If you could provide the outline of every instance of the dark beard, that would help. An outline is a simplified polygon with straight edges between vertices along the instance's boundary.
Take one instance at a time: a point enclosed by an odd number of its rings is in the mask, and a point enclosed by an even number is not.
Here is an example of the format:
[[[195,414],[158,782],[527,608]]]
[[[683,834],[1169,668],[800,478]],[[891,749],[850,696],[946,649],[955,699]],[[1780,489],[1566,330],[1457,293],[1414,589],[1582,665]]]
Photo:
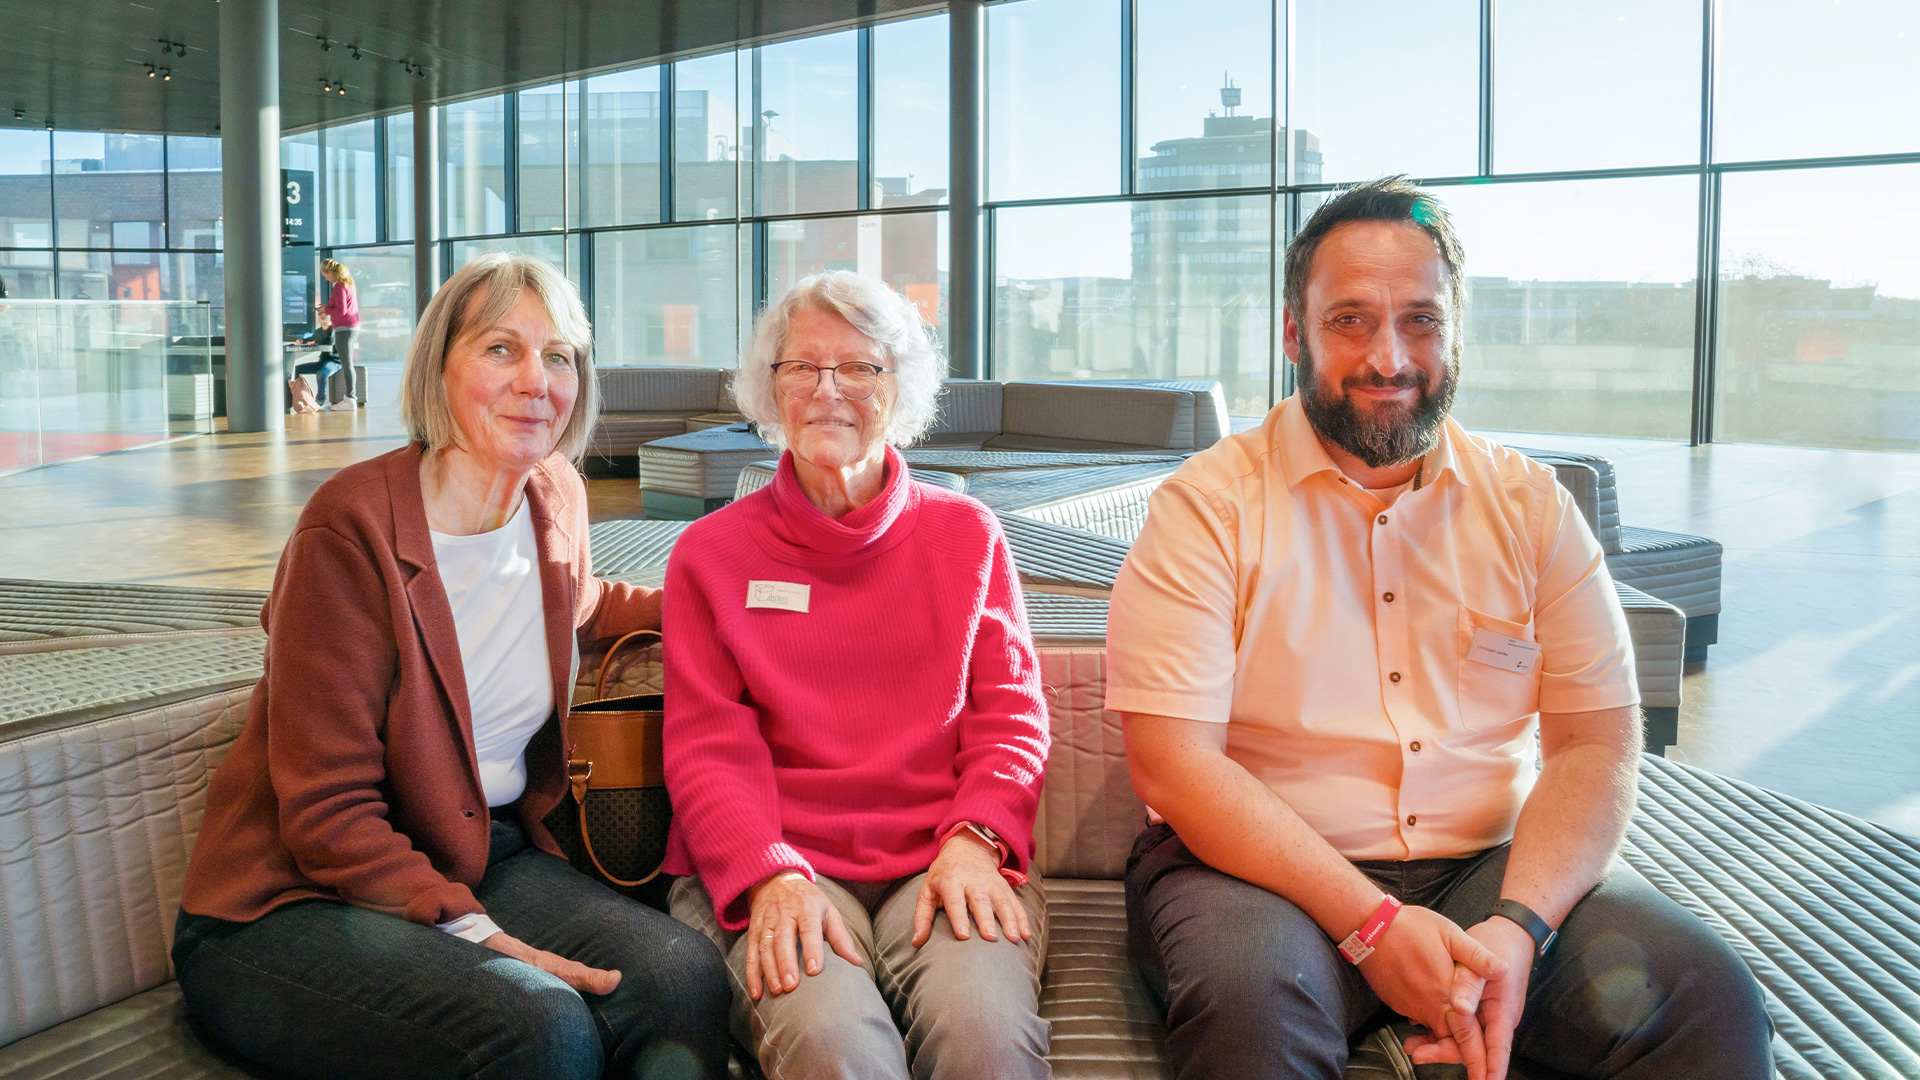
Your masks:
[[[1400,465],[1423,457],[1437,446],[1443,424],[1453,402],[1458,381],[1457,361],[1450,358],[1440,387],[1433,391],[1426,371],[1408,370],[1389,379],[1371,371],[1347,377],[1337,394],[1322,396],[1304,335],[1297,360],[1297,387],[1307,419],[1320,435],[1374,469]],[[1417,395],[1411,406],[1389,406],[1363,413],[1345,393],[1347,386],[1414,387]]]

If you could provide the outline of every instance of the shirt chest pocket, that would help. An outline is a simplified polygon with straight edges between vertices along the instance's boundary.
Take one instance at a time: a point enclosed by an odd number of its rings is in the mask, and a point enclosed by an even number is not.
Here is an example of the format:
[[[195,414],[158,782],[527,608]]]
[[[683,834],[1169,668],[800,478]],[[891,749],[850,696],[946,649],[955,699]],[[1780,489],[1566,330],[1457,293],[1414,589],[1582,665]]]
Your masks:
[[[1520,623],[1488,615],[1462,605],[1459,609],[1457,627],[1457,708],[1462,725],[1470,731],[1488,731],[1521,721],[1537,711],[1541,676],[1538,647],[1534,642],[1533,622]]]

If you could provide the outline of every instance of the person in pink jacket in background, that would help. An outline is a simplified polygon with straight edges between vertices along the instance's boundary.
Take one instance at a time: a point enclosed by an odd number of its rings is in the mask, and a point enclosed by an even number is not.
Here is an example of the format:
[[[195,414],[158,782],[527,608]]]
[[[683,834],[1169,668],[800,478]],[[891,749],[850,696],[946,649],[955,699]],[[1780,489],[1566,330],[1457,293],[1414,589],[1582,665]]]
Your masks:
[[[1049,1028],[1037,1011],[1045,944],[1045,901],[1032,867],[1033,827],[1050,739],[1035,654],[1008,546],[995,516],[971,497],[912,481],[900,452],[932,424],[943,364],[915,307],[880,283],[847,271],[807,277],[762,316],[734,384],[738,406],[783,453],[774,483],[690,525],[670,557],[665,592],[665,774],[676,811],[666,871],[683,876],[670,892],[673,915],[706,931],[726,955],[735,981],[734,1031],[772,1077],[1048,1077]]]
[[[341,397],[330,402],[330,408],[337,410],[353,410],[357,404],[354,352],[360,321],[359,306],[353,277],[344,264],[329,258],[321,261],[321,275],[333,285],[320,313],[321,327],[332,329],[332,350],[338,358],[341,367],[343,392]],[[321,391],[326,394],[332,380],[323,377]]]

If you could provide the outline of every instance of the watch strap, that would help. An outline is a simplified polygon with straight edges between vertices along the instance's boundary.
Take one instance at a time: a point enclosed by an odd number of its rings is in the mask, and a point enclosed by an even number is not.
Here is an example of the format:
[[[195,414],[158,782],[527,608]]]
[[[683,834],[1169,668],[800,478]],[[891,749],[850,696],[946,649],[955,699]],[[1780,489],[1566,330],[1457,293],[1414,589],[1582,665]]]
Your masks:
[[[1499,916],[1515,923],[1527,932],[1534,941],[1536,957],[1544,957],[1558,934],[1539,915],[1517,900],[1502,898],[1495,901],[1488,910],[1488,917]]]

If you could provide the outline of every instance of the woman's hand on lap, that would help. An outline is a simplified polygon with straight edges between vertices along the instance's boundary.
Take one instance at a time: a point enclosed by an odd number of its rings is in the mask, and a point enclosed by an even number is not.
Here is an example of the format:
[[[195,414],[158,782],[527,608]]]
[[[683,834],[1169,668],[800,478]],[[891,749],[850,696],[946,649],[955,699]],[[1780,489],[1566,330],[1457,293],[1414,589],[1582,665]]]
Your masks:
[[[509,957],[525,962],[560,979],[578,992],[599,995],[611,993],[618,987],[622,977],[620,971],[596,969],[547,951],[536,949],[502,931],[487,938],[482,944]]]
[[[807,975],[819,974],[825,961],[823,943],[854,966],[865,966],[837,909],[815,883],[796,871],[782,871],[758,883],[749,893],[751,911],[745,965],[746,982],[751,999],[759,1001],[764,988],[776,995],[798,989],[801,956],[804,960]]]
[[[938,911],[945,909],[957,939],[969,940],[971,923],[977,924],[984,940],[997,941],[1002,930],[1011,941],[1024,942],[1033,936],[1030,918],[1000,870],[1000,852],[966,829],[948,839],[929,869],[917,900],[912,945],[917,948],[929,940]]]

